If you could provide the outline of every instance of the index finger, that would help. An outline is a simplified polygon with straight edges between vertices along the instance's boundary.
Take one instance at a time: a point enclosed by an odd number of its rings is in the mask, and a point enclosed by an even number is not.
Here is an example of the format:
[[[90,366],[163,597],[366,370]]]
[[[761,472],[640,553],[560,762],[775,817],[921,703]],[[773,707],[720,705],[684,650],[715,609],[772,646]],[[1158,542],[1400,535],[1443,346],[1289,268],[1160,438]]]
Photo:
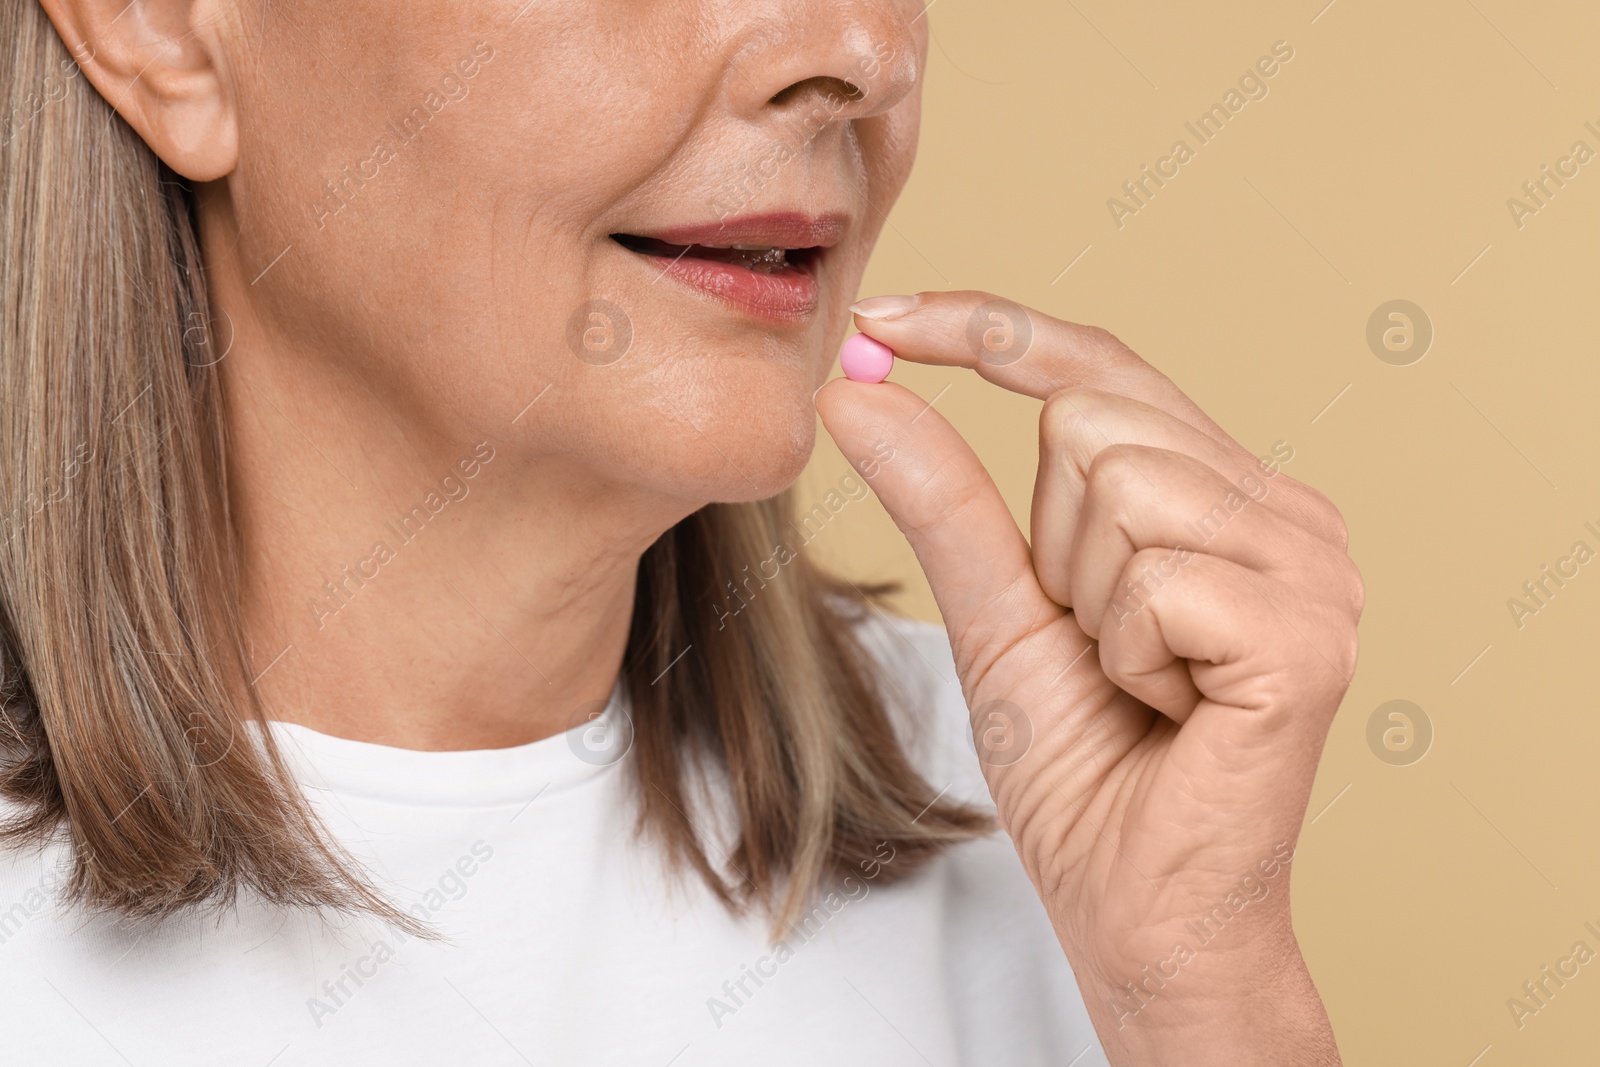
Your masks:
[[[854,305],[855,324],[861,332],[889,346],[898,357],[923,364],[966,367],[1007,390],[1043,400],[1068,388],[1087,387],[1122,395],[1160,409],[1236,449],[1241,447],[1164,375],[1104,329],[1064,321],[983,291],[923,292],[913,297],[872,298]]]

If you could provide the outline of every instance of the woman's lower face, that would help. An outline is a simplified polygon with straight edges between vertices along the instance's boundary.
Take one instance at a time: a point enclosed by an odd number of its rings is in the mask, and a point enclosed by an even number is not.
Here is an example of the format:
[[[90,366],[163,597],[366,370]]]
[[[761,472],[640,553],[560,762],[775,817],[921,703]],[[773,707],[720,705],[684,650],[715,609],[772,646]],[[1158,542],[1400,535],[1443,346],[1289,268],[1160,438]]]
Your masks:
[[[223,368],[232,404],[246,407],[264,389],[304,419],[343,424],[351,437],[399,426],[411,447],[442,460],[489,432],[517,464],[692,506],[773,495],[799,474],[814,441],[812,394],[825,378],[870,251],[914,158],[926,35],[916,0],[583,0],[429,0],[400,17],[375,0],[343,4],[247,3],[230,17],[229,71],[241,131],[237,171],[201,191],[201,228],[219,330],[233,346]]]

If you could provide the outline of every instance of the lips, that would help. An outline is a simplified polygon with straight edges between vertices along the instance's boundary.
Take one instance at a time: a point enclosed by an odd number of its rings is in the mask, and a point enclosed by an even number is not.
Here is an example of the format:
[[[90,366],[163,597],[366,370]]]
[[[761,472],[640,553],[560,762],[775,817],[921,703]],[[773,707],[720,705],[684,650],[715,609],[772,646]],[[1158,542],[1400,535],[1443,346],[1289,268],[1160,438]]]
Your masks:
[[[774,322],[792,322],[812,316],[819,304],[820,288],[817,275],[826,250],[838,242],[845,226],[841,217],[784,213],[726,219],[715,223],[669,227],[644,234],[612,233],[617,244],[650,261],[658,279],[670,277],[755,317]]]

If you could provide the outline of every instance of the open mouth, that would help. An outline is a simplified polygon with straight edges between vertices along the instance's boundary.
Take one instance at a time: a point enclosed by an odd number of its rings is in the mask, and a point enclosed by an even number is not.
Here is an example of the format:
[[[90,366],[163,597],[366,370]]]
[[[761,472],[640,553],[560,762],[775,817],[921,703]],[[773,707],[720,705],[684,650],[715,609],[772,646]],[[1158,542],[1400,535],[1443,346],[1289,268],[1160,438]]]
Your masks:
[[[655,238],[619,233],[610,236],[624,247],[641,254],[673,261],[693,259],[743,268],[759,274],[771,275],[793,270],[811,274],[821,251],[821,247],[793,248],[744,244],[721,246],[705,244],[675,244]]]
[[[842,239],[847,223],[844,216],[782,212],[668,227],[648,235],[619,232],[608,235],[617,245],[637,255],[651,269],[650,285],[668,278],[749,316],[774,324],[793,324],[810,319],[820,306],[822,292],[821,277],[828,250]]]

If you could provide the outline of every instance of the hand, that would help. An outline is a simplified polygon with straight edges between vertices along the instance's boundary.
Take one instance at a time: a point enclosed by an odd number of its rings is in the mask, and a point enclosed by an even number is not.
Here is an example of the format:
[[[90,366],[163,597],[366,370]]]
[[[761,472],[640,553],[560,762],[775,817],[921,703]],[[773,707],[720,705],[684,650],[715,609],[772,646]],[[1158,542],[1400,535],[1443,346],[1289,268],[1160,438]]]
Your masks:
[[[816,406],[843,453],[860,468],[917,553],[944,618],[999,816],[1048,911],[1113,1063],[1338,1064],[1332,1032],[1293,935],[1287,875],[1324,739],[1354,669],[1363,592],[1340,515],[1324,497],[1256,458],[1227,435],[1170,381],[1105,331],[1064,322],[979,293],[926,293],[913,309],[891,318],[857,318],[857,327],[910,361],[970,368],[995,385],[1044,400],[1030,548],[985,469],[959,434],[924,401],[901,386],[834,380],[817,393]]]

